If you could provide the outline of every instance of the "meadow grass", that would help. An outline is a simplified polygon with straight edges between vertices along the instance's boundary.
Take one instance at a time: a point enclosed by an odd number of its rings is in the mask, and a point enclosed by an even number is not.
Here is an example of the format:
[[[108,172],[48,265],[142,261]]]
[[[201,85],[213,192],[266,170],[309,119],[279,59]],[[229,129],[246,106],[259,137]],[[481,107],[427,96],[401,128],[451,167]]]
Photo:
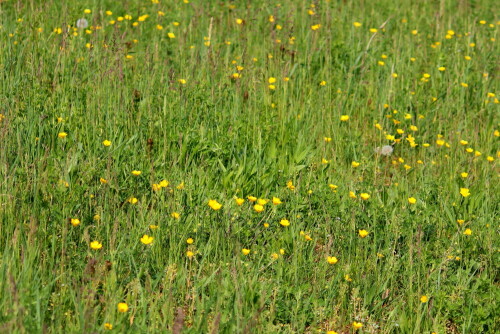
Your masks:
[[[500,25],[495,1],[260,1],[53,1],[0,1],[0,332],[5,333],[347,333],[492,333],[500,331],[499,282],[499,133],[498,33]],[[75,27],[81,17],[88,21],[88,27]]]

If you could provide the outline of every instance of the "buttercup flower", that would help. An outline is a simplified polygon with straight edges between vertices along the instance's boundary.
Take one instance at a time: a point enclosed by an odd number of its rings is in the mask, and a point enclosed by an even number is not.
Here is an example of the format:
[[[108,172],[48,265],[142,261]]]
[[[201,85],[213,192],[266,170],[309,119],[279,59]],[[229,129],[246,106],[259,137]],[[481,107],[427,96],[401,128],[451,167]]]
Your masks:
[[[216,211],[221,209],[222,208],[222,204],[221,204],[215,200],[209,200],[208,204],[212,209]]]
[[[127,304],[122,302],[123,303],[118,303],[117,307],[118,311],[118,312],[123,313],[127,312],[129,308]]]
[[[101,249],[102,248],[102,244],[100,242],[96,241],[93,241],[90,243],[90,247],[95,250]]]
[[[140,240],[143,244],[148,245],[152,243],[154,239],[152,236],[149,236],[145,234],[144,233],[143,237],[140,238]]]
[[[362,238],[366,238],[364,237],[368,236],[369,232],[363,229],[364,230],[359,230],[359,236]]]
[[[359,329],[363,327],[363,324],[361,322],[357,322],[355,320],[352,324],[352,326],[355,330]]]
[[[254,206],[254,210],[259,213],[263,211],[264,211],[264,207],[262,205],[258,204],[257,204],[255,205]]]
[[[275,206],[276,205],[282,204],[282,202],[279,198],[275,197],[272,198],[272,202]]]
[[[285,219],[282,219],[280,222],[281,225],[285,227],[289,226],[290,224],[289,220]]]
[[[361,193],[360,196],[363,200],[368,200],[370,198],[370,194],[366,193]]]

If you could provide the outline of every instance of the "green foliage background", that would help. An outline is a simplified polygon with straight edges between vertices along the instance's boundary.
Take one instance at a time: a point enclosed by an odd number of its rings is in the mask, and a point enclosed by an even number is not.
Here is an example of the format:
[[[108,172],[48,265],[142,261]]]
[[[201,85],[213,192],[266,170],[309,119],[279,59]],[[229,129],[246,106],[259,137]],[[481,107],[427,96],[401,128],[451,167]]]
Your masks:
[[[352,333],[354,321],[364,324],[359,333],[494,333],[499,331],[498,144],[498,33],[500,24],[495,1],[197,1],[30,1],[0,1],[0,331],[14,333],[107,332],[103,324],[111,323],[115,332],[176,332],[175,321],[184,333]],[[248,201],[238,207],[233,198],[281,198],[283,205],[266,204],[264,212],[256,213]],[[393,156],[376,155],[374,148],[394,144]],[[88,30],[75,28],[79,17],[89,20]],[[206,203],[214,198],[224,206],[215,212]],[[151,246],[139,242],[144,233],[155,237]],[[156,192],[152,186],[165,179],[170,185]],[[118,302],[128,303],[128,313],[118,313]],[[103,243],[99,251],[88,247],[93,239]],[[470,188],[470,197],[460,196],[460,188]],[[357,235],[360,228],[370,232],[366,239]],[[338,257],[338,264],[328,264],[327,256]],[[278,223],[286,217],[292,223],[286,228]],[[70,218],[79,218],[82,224],[72,227]],[[408,134],[415,138],[416,148],[409,145]],[[360,193],[371,194],[366,202],[358,197]],[[139,201],[133,205],[126,201],[133,196]],[[408,203],[409,196],[417,199],[415,206]],[[350,116],[347,122],[340,121],[341,114]],[[277,78],[271,90],[269,78]]]

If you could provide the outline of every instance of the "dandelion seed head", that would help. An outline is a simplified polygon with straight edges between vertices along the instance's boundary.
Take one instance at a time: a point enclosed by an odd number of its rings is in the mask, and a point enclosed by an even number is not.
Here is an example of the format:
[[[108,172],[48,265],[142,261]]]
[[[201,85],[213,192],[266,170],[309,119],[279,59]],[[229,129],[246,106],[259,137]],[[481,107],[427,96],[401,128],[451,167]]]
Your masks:
[[[385,156],[390,156],[393,152],[394,149],[393,148],[391,145],[384,145],[386,146],[378,147],[375,149],[375,153]]]
[[[88,22],[85,18],[81,18],[76,21],[76,27],[80,29],[86,29],[88,26]]]

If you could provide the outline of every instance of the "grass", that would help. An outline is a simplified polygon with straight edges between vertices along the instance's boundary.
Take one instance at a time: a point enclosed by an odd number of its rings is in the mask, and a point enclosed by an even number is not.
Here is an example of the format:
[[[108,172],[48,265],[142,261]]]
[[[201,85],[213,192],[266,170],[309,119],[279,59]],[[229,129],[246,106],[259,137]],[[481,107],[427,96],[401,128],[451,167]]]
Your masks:
[[[131,333],[494,333],[500,331],[498,166],[499,148],[498,20],[495,1],[374,2],[298,1],[110,1],[64,2],[52,1],[0,2],[0,220],[0,331],[12,333],[106,332]],[[394,150],[388,157],[377,153],[375,148],[390,144]],[[268,200],[260,213],[248,197]],[[88,19],[89,28],[75,28],[78,18]],[[223,206],[215,211],[207,203],[215,200]],[[143,235],[154,237],[149,245],[142,243]]]

